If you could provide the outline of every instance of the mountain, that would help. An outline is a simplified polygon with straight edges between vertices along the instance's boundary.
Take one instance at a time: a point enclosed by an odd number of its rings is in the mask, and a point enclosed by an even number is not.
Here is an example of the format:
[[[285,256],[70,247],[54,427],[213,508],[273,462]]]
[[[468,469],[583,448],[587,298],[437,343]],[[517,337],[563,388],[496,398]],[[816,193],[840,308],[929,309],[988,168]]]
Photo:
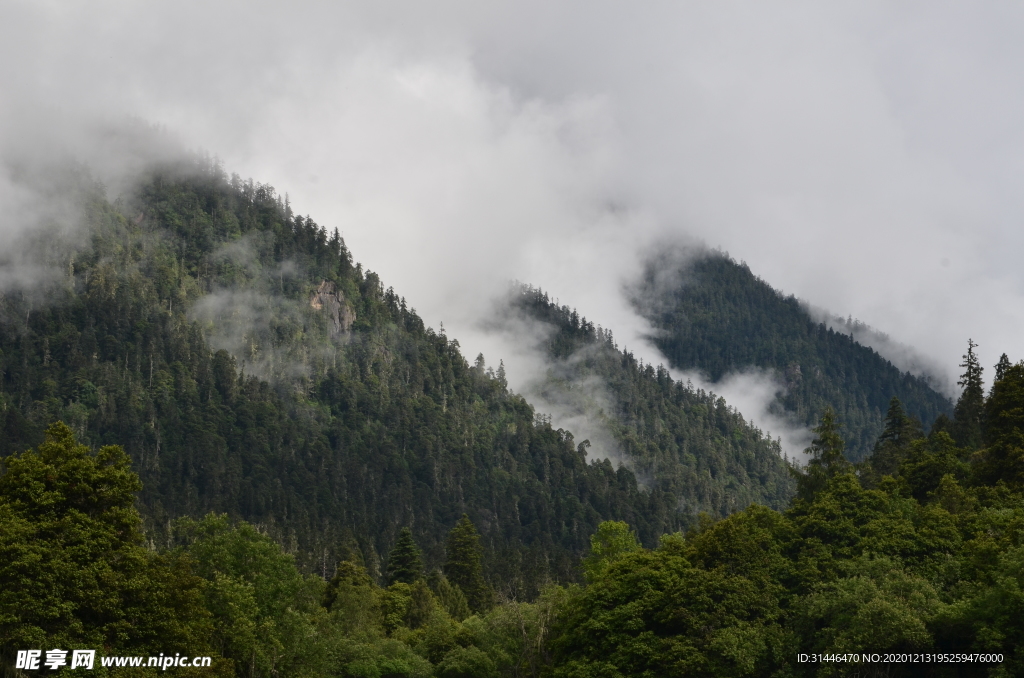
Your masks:
[[[330,574],[339,554],[356,547],[376,575],[402,527],[412,527],[429,570],[444,561],[444,537],[464,512],[480,528],[490,577],[530,592],[549,579],[572,580],[589,536],[604,519],[628,520],[647,544],[693,520],[697,509],[723,515],[752,501],[784,502],[791,489],[777,450],[723,403],[685,389],[593,336],[591,325],[565,327],[576,344],[595,343],[595,360],[618,381],[623,422],[618,431],[639,472],[653,479],[640,484],[631,468],[586,459],[586,445],[537,414],[528,401],[508,390],[504,373],[464,359],[457,340],[427,327],[405,300],[354,261],[341,238],[293,211],[270,187],[228,176],[214,163],[196,161],[152,171],[133,194],[110,203],[101,188],[80,172],[73,178],[81,223],[71,239],[44,230],[17,246],[30,253],[44,275],[35,283],[8,289],[0,300],[0,407],[3,455],[39,444],[47,424],[62,419],[87,446],[123,445],[143,483],[138,502],[150,540],[159,544],[171,539],[173,519],[217,512],[252,522],[287,548],[305,570]],[[549,307],[544,311],[564,325],[564,311]]]
[[[454,677],[683,675],[812,676],[838,660],[872,676],[1023,675],[1022,580],[1024,566],[1024,365],[1002,357],[987,397],[971,342],[954,417],[924,434],[894,398],[873,455],[855,467],[842,457],[843,435],[826,409],[806,468],[791,470],[777,446],[725,402],[619,350],[611,333],[528,285],[515,287],[501,317],[547,358],[527,392],[573,416],[596,438],[591,450],[507,388],[505,370],[463,358],[457,341],[427,327],[403,299],[354,262],[341,239],[292,211],[269,187],[225,177],[217,166],[199,163],[155,172],[131,197],[111,203],[87,176],[77,178],[79,228],[64,233],[45,225],[0,251],[4,285],[0,315],[0,675],[88,663],[116,675],[131,659],[228,676]],[[792,353],[846,366],[867,350],[819,327],[799,342],[785,323],[770,334]],[[913,655],[970,661],[915,664],[885,661]],[[748,282],[749,271],[720,257],[718,263]],[[741,321],[739,283],[726,298]],[[773,307],[753,294],[746,311]]]
[[[834,409],[844,427],[848,456],[855,462],[869,455],[882,427],[891,397],[898,397],[909,415],[929,426],[940,414],[952,414],[952,402],[929,386],[924,379],[900,370],[870,348],[814,319],[795,297],[782,295],[744,265],[719,252],[698,251],[684,257],[658,256],[648,262],[641,280],[632,291],[636,305],[657,331],[651,339],[677,369],[702,371],[714,382],[731,372],[755,368],[773,371],[784,387],[774,407],[807,427],[815,425],[828,405]]]
[[[618,348],[611,331],[595,325],[568,307],[556,304],[541,290],[521,284],[511,290],[510,311],[532,324],[543,338],[536,348],[548,356],[548,372],[534,390],[544,402],[557,403],[574,415],[584,417],[610,434],[614,451],[641,478],[651,486],[678,497],[681,509],[691,515],[703,512],[717,516],[726,516],[752,503],[778,507],[786,505],[793,492],[793,481],[779,444],[748,423],[741,414],[716,395],[672,379],[665,367],[642,363],[631,353]]]

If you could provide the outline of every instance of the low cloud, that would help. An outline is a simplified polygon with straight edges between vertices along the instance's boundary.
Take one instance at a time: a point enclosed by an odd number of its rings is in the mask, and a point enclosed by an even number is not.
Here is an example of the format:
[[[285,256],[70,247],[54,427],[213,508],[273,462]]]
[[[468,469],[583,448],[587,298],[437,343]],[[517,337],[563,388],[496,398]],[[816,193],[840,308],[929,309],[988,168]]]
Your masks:
[[[1018,263],[1024,202],[1016,182],[1024,152],[1024,95],[1016,84],[1024,56],[1019,34],[1024,14],[1004,7],[955,2],[917,12],[895,4],[799,3],[784,8],[740,2],[654,4],[643,12],[615,3],[470,2],[305,4],[160,2],[129,4],[101,0],[83,6],[9,2],[0,12],[0,89],[0,146],[39,158],[65,152],[91,165],[111,196],[154,154],[174,155],[169,137],[180,136],[179,146],[218,154],[229,169],[274,185],[328,228],[339,227],[356,258],[391,285],[435,328],[442,322],[470,354],[516,362],[515,350],[475,325],[510,278],[528,281],[613,328],[621,344],[655,365],[661,357],[642,339],[650,330],[621,292],[652,243],[684,234],[728,251],[773,285],[821,307],[857,317],[943,367],[950,382],[969,335],[979,342],[983,364],[992,365],[1001,352],[1024,354],[1024,276]],[[30,260],[5,262],[7,285],[35,280]],[[171,131],[141,147],[130,133],[103,133],[124,125],[146,138],[149,122]],[[914,362],[876,340],[876,348],[906,367]],[[20,198],[0,188],[2,214]],[[0,237],[34,221],[0,225]]]
[[[589,439],[593,447],[588,452],[590,458],[606,459],[632,467],[631,461],[614,438],[609,425],[618,415],[619,407],[614,393],[600,375],[580,367],[596,351],[605,350],[601,345],[586,345],[564,359],[552,358],[545,347],[556,330],[553,326],[515,309],[506,295],[498,298],[486,320],[477,324],[479,335],[504,360],[511,387],[526,397],[540,412],[550,416],[552,425],[571,430],[578,441]],[[752,425],[779,442],[782,449],[791,459],[799,461],[812,436],[809,430],[783,411],[778,402],[778,397],[786,388],[773,372],[754,368],[729,374],[717,382],[712,382],[698,372],[667,369],[674,380],[722,397]],[[664,366],[667,362],[650,342],[638,337],[631,347],[624,347],[645,363]]]
[[[844,318],[828,311],[803,303],[804,307],[814,320],[824,324],[835,331],[849,336],[855,341],[874,350],[900,370],[922,378],[934,389],[950,398],[955,399],[959,396],[961,389],[950,376],[950,367],[941,363],[912,347],[893,340],[888,334],[881,332],[850,316]]]
[[[516,284],[508,292],[495,298],[488,313],[476,320],[477,338],[488,344],[495,359],[504,363],[510,388],[524,397],[533,405],[540,416],[548,419],[553,427],[571,431],[577,444],[589,440],[588,459],[608,459],[614,464],[632,466],[608,426],[617,415],[616,401],[608,386],[598,375],[588,374],[579,369],[587,351],[597,350],[596,346],[585,346],[566,359],[555,359],[548,353],[546,345],[557,330],[554,326],[527,315],[511,303]]]
[[[780,396],[785,396],[785,385],[773,371],[754,368],[749,369],[728,373],[716,382],[710,382],[702,373],[691,371],[678,373],[675,378],[693,383],[695,387],[717,394],[742,414],[747,421],[773,439],[777,439],[784,453],[793,461],[804,463],[807,459],[805,451],[814,436],[806,426],[799,423],[782,409],[779,402]]]
[[[219,287],[196,300],[188,310],[189,318],[200,323],[212,348],[229,352],[244,372],[277,384],[304,387],[309,377],[337,364],[339,344],[348,340],[347,336],[336,337],[331,334],[328,315],[314,307],[308,298],[281,293],[287,280],[304,277],[295,261],[285,260],[266,267],[262,262],[272,261],[273,233],[256,231],[219,247],[208,258],[218,269]]]

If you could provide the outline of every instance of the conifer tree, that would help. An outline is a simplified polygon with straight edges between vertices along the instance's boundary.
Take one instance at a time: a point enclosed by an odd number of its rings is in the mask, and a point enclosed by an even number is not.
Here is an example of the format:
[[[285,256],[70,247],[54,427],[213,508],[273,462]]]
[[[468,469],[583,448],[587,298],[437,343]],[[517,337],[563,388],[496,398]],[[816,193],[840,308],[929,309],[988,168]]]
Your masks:
[[[993,385],[991,395],[986,404],[986,418],[985,443],[987,448],[977,473],[986,481],[992,483],[1002,480],[1012,486],[1024,485],[1024,363],[1007,366],[1002,376]]]
[[[484,580],[481,563],[482,550],[479,544],[479,534],[468,515],[464,514],[456,525],[449,533],[446,544],[447,558],[444,568],[444,573],[450,582],[460,588],[466,597],[472,611],[477,612],[488,609],[492,598],[490,589]]]
[[[411,584],[423,577],[423,570],[421,554],[413,538],[410,528],[404,527],[400,532],[395,544],[388,557],[387,570],[388,583],[402,582],[407,584]]]
[[[957,445],[974,449],[982,445],[982,431],[984,408],[984,395],[982,379],[983,370],[974,351],[977,346],[970,338],[968,351],[963,357],[964,362],[960,365],[964,370],[958,383],[964,389],[954,409],[953,437]]]
[[[1008,368],[1011,367],[1011,363],[1008,358],[1007,354],[1003,353],[994,368],[994,378],[992,387],[994,390],[995,383],[1003,378]]]
[[[818,435],[805,451],[811,458],[803,471],[797,470],[792,471],[797,481],[797,494],[799,498],[809,501],[819,492],[824,489],[830,479],[838,475],[851,472],[854,468],[844,457],[845,442],[839,432],[840,426],[831,407],[827,407],[821,418],[819,425],[811,430]]]
[[[900,463],[905,456],[911,442],[924,436],[920,423],[907,415],[899,398],[892,397],[886,417],[884,428],[877,441],[869,464],[876,480],[885,475],[895,475],[898,471]]]

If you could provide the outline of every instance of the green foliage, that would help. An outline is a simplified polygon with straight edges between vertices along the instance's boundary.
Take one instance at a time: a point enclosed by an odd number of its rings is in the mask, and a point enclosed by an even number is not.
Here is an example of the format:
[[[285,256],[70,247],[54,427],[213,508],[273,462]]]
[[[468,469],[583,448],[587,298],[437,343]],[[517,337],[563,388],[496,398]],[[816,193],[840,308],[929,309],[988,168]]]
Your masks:
[[[452,584],[441,572],[436,572],[431,575],[431,589],[440,605],[454,621],[461,621],[470,616],[469,604],[465,595],[461,588]]]
[[[842,578],[817,584],[796,606],[793,624],[803,641],[800,651],[818,653],[844,653],[853,648],[870,648],[870,652],[926,652],[933,648],[934,639],[929,626],[942,606],[937,592],[925,578],[908,572],[896,561],[886,557],[872,558],[863,556],[844,564]],[[821,675],[830,675],[827,669]]]
[[[6,457],[0,477],[0,647],[7,663],[9,650],[33,647],[89,647],[123,651],[200,653],[207,645],[211,617],[203,604],[201,580],[192,573],[192,560],[181,556],[153,554],[142,545],[141,521],[133,503],[140,484],[123,449],[107,445],[95,452],[76,442],[73,432],[61,422],[48,427],[45,440],[38,448]]]
[[[1006,353],[1003,353],[994,368],[994,378],[993,385],[1004,377],[1007,369],[1012,365]]]
[[[444,572],[449,582],[464,593],[470,609],[475,612],[484,611],[492,605],[493,592],[484,579],[482,568],[482,550],[479,543],[479,534],[468,515],[464,514],[449,533],[446,545],[446,557]]]
[[[794,526],[778,512],[760,506],[754,505],[725,519],[705,525],[693,532],[683,541],[676,535],[663,538],[662,549],[667,549],[674,542],[686,559],[693,564],[708,569],[721,569],[730,575],[741,575],[755,583],[758,587],[782,597],[785,586],[794,582],[794,565],[787,557],[786,548],[794,539]]]
[[[380,592],[378,602],[380,607],[382,627],[386,633],[392,634],[405,625],[412,599],[412,589],[410,585],[400,582],[396,582]]]
[[[313,576],[302,576],[292,557],[284,553],[276,542],[247,523],[232,526],[227,516],[209,515],[199,521],[184,519],[177,524],[179,539],[185,542],[184,551],[198,563],[197,572],[206,582],[204,589],[207,607],[213,615],[215,630],[213,642],[223,656],[234,659],[236,673],[253,676],[292,675],[324,675],[330,665],[331,633],[329,629],[327,612],[320,603],[325,587],[323,580]]]
[[[985,401],[982,378],[983,370],[973,350],[978,345],[969,339],[969,347],[960,366],[964,370],[957,384],[964,388],[954,410],[954,422],[952,434],[957,444],[962,447],[975,448],[981,444],[984,424]]]
[[[898,398],[893,397],[888,409],[883,430],[876,443],[872,454],[861,467],[861,480],[868,484],[876,485],[884,475],[893,476],[898,474],[900,465],[907,455],[911,443],[923,437],[920,423],[907,415]]]
[[[945,431],[930,435],[926,440],[917,440],[912,443],[906,457],[899,466],[899,475],[906,483],[912,495],[922,503],[932,492],[937,490],[943,478],[948,475],[961,481],[969,474],[969,466],[963,459],[965,451],[956,447],[952,438]]]
[[[564,615],[555,647],[555,676],[602,675],[657,676],[736,676],[753,675],[768,662],[781,635],[777,623],[780,613],[778,598],[742,575],[734,575],[720,568],[706,569],[693,566],[676,548],[663,546],[653,551],[633,551],[616,560],[598,579],[573,596]]]
[[[585,579],[589,581],[595,581],[610,565],[623,556],[640,549],[640,545],[635,535],[626,523],[622,521],[605,521],[599,525],[596,533],[591,536],[591,548],[589,553],[583,560],[583,568]]]
[[[647,505],[622,518],[635,528],[642,542],[653,545],[660,534],[690,525],[694,516],[704,512],[722,517],[755,502],[782,509],[792,496],[794,486],[779,443],[752,426],[720,397],[672,379],[665,367],[641,363],[632,353],[618,348],[610,331],[595,325],[566,306],[559,306],[540,290],[525,285],[513,288],[511,302],[513,311],[526,316],[531,323],[542,323],[549,331],[540,348],[549,354],[550,366],[542,388],[550,400],[566,404],[605,427],[637,473],[646,479],[650,490]],[[595,381],[603,386],[599,393],[592,393]]]
[[[985,403],[985,437],[986,448],[978,467],[980,477],[984,482],[992,484],[1001,480],[1014,487],[1024,486],[1024,364],[1003,366],[999,377],[993,384],[990,396]]]
[[[565,607],[570,593],[565,589],[557,586],[548,586],[534,602],[507,600],[489,610],[486,615],[468,620],[464,627],[468,631],[474,645],[482,649],[492,660],[500,675],[523,676],[539,676],[546,672],[551,663],[550,643],[558,616]]]
[[[438,665],[435,674],[440,678],[497,678],[498,674],[492,660],[485,652],[474,646],[468,647],[457,647],[447,653]]]
[[[364,589],[369,590],[374,588],[373,580],[362,564],[350,559],[341,561],[337,565],[335,573],[328,583],[324,593],[323,602],[324,607],[330,610],[346,598],[346,593],[352,589]]]
[[[701,370],[716,382],[728,373],[753,367],[773,371],[786,385],[777,401],[778,409],[811,426],[819,421],[826,407],[831,407],[846,426],[847,453],[852,461],[860,461],[869,455],[881,429],[890,399],[897,396],[911,417],[926,423],[951,410],[951,403],[920,378],[899,370],[873,350],[856,342],[851,334],[837,332],[814,318],[794,296],[785,297],[751,272],[748,267],[718,252],[686,252],[684,266],[670,253],[649,262],[642,281],[634,291],[637,307],[657,329],[652,339],[674,368]]]
[[[1006,661],[990,675],[1003,676],[1021,675],[1024,670],[1024,627],[1020,621],[1024,612],[1024,547],[1018,546],[1007,549],[998,554],[996,565],[987,581],[971,587],[970,594],[957,601],[943,612],[936,625],[940,639],[946,646],[965,652],[1003,653]]]
[[[845,444],[839,432],[840,425],[836,419],[835,414],[831,408],[826,408],[819,425],[812,430],[817,436],[806,451],[810,458],[804,470],[792,469],[797,481],[797,497],[805,501],[810,500],[827,485],[828,481],[838,475],[851,472],[853,468],[843,455]]]
[[[410,529],[406,527],[400,531],[396,542],[388,557],[387,568],[387,578],[389,582],[399,582],[410,584],[423,577],[423,568],[420,550],[416,545]]]

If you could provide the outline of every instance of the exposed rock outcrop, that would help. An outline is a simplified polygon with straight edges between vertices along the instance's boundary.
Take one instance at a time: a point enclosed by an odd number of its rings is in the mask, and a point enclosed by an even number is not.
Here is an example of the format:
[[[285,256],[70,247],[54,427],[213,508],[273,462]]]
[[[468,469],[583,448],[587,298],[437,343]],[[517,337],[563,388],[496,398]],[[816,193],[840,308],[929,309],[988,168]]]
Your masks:
[[[309,304],[313,309],[326,311],[331,321],[329,331],[332,339],[339,339],[348,333],[356,318],[355,312],[345,299],[343,293],[337,289],[334,283],[329,281],[323,281],[311,295]]]

